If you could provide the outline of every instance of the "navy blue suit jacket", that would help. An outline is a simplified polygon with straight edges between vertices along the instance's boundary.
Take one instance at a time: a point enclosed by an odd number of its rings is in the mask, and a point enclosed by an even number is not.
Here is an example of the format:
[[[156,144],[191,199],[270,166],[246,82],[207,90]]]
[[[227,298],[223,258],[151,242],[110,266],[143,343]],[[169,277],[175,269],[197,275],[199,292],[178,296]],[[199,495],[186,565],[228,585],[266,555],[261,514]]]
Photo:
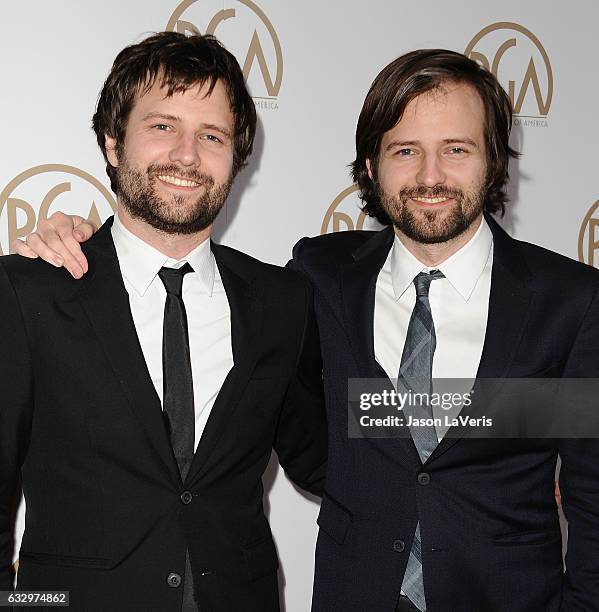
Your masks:
[[[315,289],[315,304],[322,348],[329,431],[329,455],[326,488],[320,513],[313,604],[314,612],[391,612],[395,609],[417,521],[421,525],[424,584],[429,612],[547,612],[561,610],[597,610],[599,599],[599,440],[483,439],[444,438],[423,467],[411,439],[347,439],[347,380],[352,377],[375,377],[384,375],[373,354],[373,318],[376,280],[395,236],[390,227],[381,232],[344,232],[298,242],[291,265],[309,277]],[[492,219],[488,219],[494,238],[494,255],[487,329],[478,377],[599,377],[599,271],[541,248],[510,238]],[[562,460],[560,482],[564,509],[570,524],[566,573],[563,569],[560,529],[554,491],[554,477],[558,453]],[[429,473],[430,480],[417,478],[421,472]]]

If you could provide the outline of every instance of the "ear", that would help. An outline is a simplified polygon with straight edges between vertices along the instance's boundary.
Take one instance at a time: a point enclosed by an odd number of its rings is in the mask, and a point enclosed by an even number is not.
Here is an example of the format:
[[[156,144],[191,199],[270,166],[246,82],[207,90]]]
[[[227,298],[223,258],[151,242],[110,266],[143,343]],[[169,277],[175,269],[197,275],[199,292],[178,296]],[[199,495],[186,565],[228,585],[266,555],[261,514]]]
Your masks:
[[[116,150],[117,148],[117,144],[116,139],[109,136],[105,133],[105,141],[106,155],[110,164],[114,167],[118,167],[119,162]]]
[[[372,164],[370,159],[366,159],[366,165],[368,173],[369,178],[374,181],[373,177],[372,168]]]

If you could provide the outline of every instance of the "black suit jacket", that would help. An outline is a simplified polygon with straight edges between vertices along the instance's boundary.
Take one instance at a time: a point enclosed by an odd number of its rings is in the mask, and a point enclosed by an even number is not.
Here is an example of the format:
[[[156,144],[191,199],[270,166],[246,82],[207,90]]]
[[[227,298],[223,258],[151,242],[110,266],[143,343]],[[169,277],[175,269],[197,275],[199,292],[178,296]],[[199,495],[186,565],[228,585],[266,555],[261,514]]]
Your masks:
[[[411,439],[348,439],[347,379],[385,376],[373,354],[373,318],[376,280],[395,236],[390,227],[381,232],[349,232],[302,240],[295,248],[292,266],[306,274],[313,283],[322,350],[329,426],[329,459],[326,486],[319,518],[313,610],[317,612],[394,612],[416,526],[420,520],[425,591],[429,612],[538,612],[599,610],[599,440],[525,440],[444,438],[423,466]],[[493,220],[488,219],[495,240],[488,322],[478,377],[599,377],[599,271],[538,247],[511,239]],[[563,462],[560,479],[562,498],[569,525],[567,572],[563,574],[560,530],[554,492],[554,475],[558,452]],[[430,478],[417,478],[424,471]]]
[[[84,247],[89,263],[89,274],[80,282],[41,261],[11,256],[0,259],[0,589],[11,589],[9,513],[20,472],[26,501],[26,526],[20,554],[18,589],[69,589],[72,610],[180,611],[182,589],[167,586],[169,573],[184,575],[185,552],[188,548],[201,612],[250,610],[260,612],[278,610],[276,551],[262,505],[262,476],[273,446],[286,473],[301,487],[318,494],[323,486],[326,455],[326,435],[319,346],[309,285],[296,273],[263,263],[225,246],[211,245],[230,304],[234,365],[220,390],[185,482],[181,481],[162,418],[161,405],[150,380],[131,314],[108,223]],[[191,503],[184,503],[180,496],[187,490],[194,494]]]

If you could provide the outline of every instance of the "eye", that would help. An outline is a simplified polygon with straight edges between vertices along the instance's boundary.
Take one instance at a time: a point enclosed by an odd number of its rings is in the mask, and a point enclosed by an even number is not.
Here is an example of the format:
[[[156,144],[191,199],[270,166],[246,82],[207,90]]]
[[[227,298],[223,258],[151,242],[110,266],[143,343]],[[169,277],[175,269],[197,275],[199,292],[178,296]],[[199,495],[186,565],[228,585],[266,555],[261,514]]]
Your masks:
[[[213,134],[206,134],[202,136],[203,139],[209,141],[209,142],[222,143],[222,140],[217,136]]]
[[[170,128],[171,127],[165,124],[157,124],[152,126],[153,128],[159,131],[168,131]]]
[[[409,148],[401,148],[396,151],[396,155],[404,157],[410,156],[414,154],[413,150]]]
[[[459,155],[467,153],[466,149],[463,148],[458,146],[454,146],[449,149],[449,152],[453,155]]]

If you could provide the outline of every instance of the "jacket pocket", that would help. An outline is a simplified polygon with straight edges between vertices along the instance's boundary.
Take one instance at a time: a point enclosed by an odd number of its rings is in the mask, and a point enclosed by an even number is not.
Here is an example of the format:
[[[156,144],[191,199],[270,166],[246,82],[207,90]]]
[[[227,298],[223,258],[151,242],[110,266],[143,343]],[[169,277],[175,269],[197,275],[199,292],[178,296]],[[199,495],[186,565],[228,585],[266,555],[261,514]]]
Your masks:
[[[339,503],[325,492],[323,495],[320,511],[318,516],[317,523],[321,529],[325,532],[336,542],[340,545],[344,543],[347,533],[353,521],[353,515]]]
[[[536,530],[503,534],[494,537],[493,541],[495,545],[506,546],[536,545],[553,543],[561,540],[561,532],[554,528],[544,530]]]
[[[43,564],[64,566],[77,567],[96,568],[105,569],[111,566],[111,560],[103,558],[93,557],[82,557],[56,554],[46,553],[39,553],[29,552],[21,550],[20,554],[20,558]]]
[[[243,550],[248,567],[250,577],[253,581],[277,571],[279,566],[277,552],[272,537],[269,535],[263,539],[244,547]]]

